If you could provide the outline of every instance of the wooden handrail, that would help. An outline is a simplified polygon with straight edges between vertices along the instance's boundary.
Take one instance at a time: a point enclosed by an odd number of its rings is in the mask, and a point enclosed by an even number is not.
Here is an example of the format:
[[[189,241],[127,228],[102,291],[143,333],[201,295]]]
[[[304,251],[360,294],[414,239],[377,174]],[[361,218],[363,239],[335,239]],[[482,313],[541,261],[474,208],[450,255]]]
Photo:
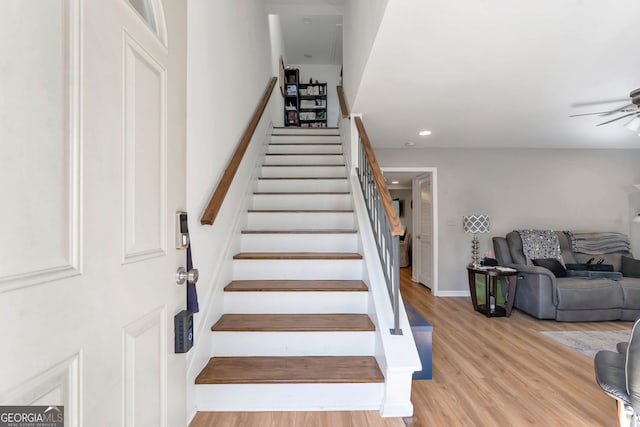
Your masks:
[[[386,215],[389,221],[392,236],[401,236],[404,232],[397,214],[393,206],[391,197],[388,190],[385,185],[381,170],[377,161],[364,126],[360,117],[356,116],[355,118],[355,122],[365,154],[371,168],[374,180],[377,186]]]
[[[342,85],[338,85],[336,89],[337,89],[337,94],[339,102],[342,118],[349,118],[349,113],[347,104]]]
[[[269,81],[261,100],[256,109],[240,141],[223,174],[200,219],[202,225],[212,225],[222,205],[224,199],[228,191],[241,162],[270,98],[278,78],[273,76]]]

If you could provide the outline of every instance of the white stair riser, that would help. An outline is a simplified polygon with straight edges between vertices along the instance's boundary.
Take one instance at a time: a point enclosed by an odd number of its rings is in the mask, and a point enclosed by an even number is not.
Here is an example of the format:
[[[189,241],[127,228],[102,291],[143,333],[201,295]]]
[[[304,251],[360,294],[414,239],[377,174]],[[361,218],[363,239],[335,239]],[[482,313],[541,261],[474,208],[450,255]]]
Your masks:
[[[311,167],[305,166],[268,166],[266,167],[262,167],[261,172],[261,177],[346,177],[346,166],[315,166]]]
[[[281,135],[283,134],[290,135],[339,135],[340,131],[338,127],[316,128],[311,128],[289,127],[278,127],[273,129],[272,133],[276,135]]]
[[[258,182],[258,191],[278,191],[276,192],[307,191],[344,192],[349,190],[347,179],[264,179],[260,179]]]
[[[277,356],[374,356],[374,332],[213,332],[213,343],[212,356],[217,357]]]
[[[233,270],[234,272],[234,280],[348,280],[360,280],[362,277],[362,269],[363,265],[361,260],[234,260]]]
[[[224,292],[224,313],[235,314],[310,314],[349,313],[358,314],[367,313],[368,307],[368,292],[311,292]]]
[[[275,153],[318,153],[343,154],[341,145],[334,145],[329,143],[321,144],[298,143],[294,141],[289,142],[291,143],[271,144],[268,145],[267,152],[272,154]]]
[[[357,244],[357,233],[325,234],[278,234],[243,234],[241,238],[241,251],[246,252],[328,252],[334,251],[341,252],[356,252],[358,247]]]
[[[266,229],[292,230],[303,229],[349,229],[354,227],[355,220],[353,212],[250,212],[248,215],[248,224],[247,228],[251,230]]]
[[[198,411],[315,411],[364,410],[379,410],[384,392],[384,383],[358,383],[356,384],[216,384],[196,385],[197,390],[195,402]]]
[[[271,143],[275,144],[280,143],[289,143],[293,142],[298,143],[306,143],[310,144],[325,143],[341,143],[341,138],[337,135],[323,135],[287,136],[282,136],[276,135],[271,137]]]
[[[265,158],[265,164],[282,164],[287,165],[292,164],[299,165],[339,164],[344,164],[344,158],[342,154],[337,155],[333,154],[311,155],[312,154],[298,155],[291,155],[283,154],[281,155],[267,155]]]
[[[333,210],[331,209],[343,210],[351,208],[351,194],[259,194],[253,194],[253,209],[261,210],[286,209],[300,210],[301,209],[318,209]]]

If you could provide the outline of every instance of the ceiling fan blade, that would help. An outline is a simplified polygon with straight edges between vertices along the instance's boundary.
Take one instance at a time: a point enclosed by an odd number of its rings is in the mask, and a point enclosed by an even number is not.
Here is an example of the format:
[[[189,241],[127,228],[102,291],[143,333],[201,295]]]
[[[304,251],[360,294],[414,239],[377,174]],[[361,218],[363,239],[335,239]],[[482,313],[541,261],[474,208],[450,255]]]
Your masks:
[[[624,112],[629,111],[628,108],[632,107],[636,107],[635,104],[631,103],[622,107],[603,114],[603,116],[607,116],[613,114],[617,112]]]
[[[586,113],[570,115],[569,117],[575,117],[593,115],[606,115],[611,112],[608,111],[606,112],[598,112]]]
[[[626,98],[622,98],[610,99],[595,101],[580,102],[576,102],[571,104],[571,107],[585,107],[606,104],[611,103],[628,102],[629,98],[627,96]]]
[[[611,120],[607,121],[597,124],[597,126],[599,126],[611,123],[622,119],[627,117],[636,115],[636,116],[640,113],[636,111],[636,112],[629,113],[618,117]]]

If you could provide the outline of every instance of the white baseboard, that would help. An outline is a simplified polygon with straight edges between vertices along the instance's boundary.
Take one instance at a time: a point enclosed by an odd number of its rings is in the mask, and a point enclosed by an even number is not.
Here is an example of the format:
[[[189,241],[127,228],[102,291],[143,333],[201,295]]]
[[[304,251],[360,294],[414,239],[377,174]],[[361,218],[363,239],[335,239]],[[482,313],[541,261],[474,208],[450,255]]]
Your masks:
[[[437,296],[440,297],[470,297],[470,291],[466,290],[462,291],[446,291],[440,290]]]

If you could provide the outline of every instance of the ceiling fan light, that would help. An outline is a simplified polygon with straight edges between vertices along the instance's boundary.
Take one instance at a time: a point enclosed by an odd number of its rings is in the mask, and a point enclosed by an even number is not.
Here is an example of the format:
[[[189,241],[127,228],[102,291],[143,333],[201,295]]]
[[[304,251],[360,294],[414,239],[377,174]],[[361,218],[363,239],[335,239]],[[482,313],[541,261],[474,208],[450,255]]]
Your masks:
[[[632,120],[631,120],[624,125],[625,128],[636,133],[640,133],[640,117],[635,116]]]

